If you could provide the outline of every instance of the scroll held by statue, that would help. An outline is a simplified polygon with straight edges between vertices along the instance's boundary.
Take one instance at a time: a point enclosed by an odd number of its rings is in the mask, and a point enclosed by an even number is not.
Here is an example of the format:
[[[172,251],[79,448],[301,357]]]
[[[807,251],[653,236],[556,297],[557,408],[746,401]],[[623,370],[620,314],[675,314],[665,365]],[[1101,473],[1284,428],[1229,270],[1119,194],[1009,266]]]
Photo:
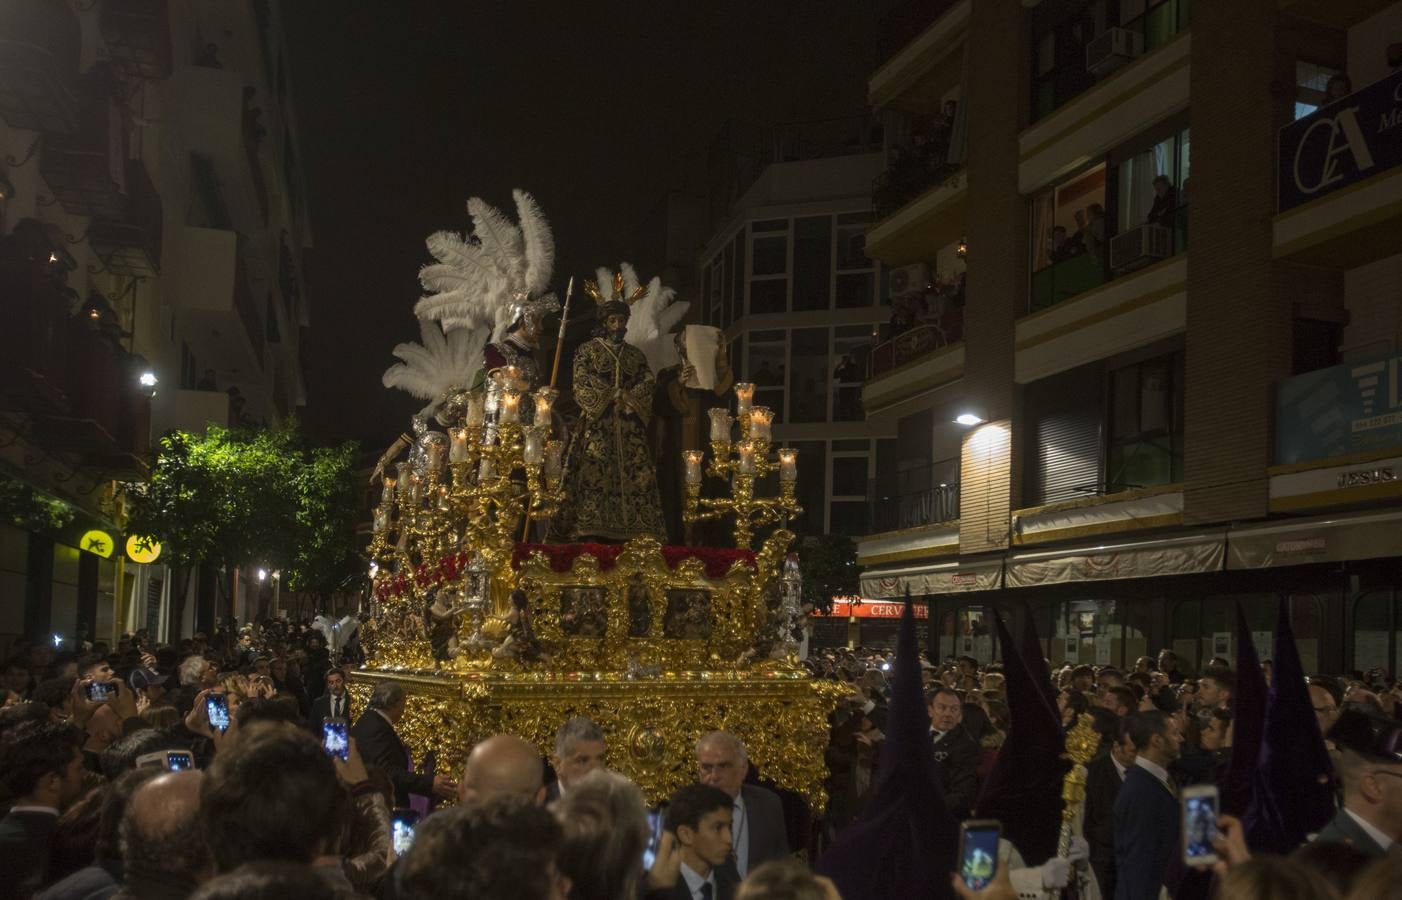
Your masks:
[[[715,388],[717,379],[716,366],[716,358],[722,335],[721,329],[712,326],[688,325],[683,329],[683,339],[687,361],[693,369],[693,375],[684,385],[689,388],[698,388],[709,391]]]

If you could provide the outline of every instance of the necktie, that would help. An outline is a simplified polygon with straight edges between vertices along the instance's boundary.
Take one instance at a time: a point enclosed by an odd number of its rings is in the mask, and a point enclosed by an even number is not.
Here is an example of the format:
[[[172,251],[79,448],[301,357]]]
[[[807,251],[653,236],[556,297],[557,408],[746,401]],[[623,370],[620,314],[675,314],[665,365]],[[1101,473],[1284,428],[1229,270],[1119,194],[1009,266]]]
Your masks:
[[[702,884],[700,888],[700,892],[701,900],[712,900],[713,892],[711,883],[709,881]]]

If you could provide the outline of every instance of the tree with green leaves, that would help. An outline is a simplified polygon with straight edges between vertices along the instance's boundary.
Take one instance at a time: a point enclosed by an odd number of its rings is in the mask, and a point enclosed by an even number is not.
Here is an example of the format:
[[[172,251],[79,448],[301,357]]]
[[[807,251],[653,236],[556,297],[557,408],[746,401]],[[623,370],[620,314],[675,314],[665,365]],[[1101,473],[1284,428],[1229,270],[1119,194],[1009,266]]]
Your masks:
[[[856,595],[859,591],[859,567],[856,560],[856,545],[849,536],[837,534],[806,537],[799,549],[800,570],[803,580],[805,599],[813,603],[817,610],[827,612],[831,610],[834,597]]]
[[[183,571],[183,588],[173,593],[173,621],[181,621],[190,573],[202,563],[231,571],[238,566],[257,565],[283,572],[284,583],[292,590],[329,594],[361,568],[353,547],[357,499],[352,473],[355,446],[347,444],[334,448],[309,448],[294,423],[279,428],[234,430],[211,426],[202,436],[176,430],[163,438],[149,481],[135,496],[128,531],[160,540],[171,566]]]

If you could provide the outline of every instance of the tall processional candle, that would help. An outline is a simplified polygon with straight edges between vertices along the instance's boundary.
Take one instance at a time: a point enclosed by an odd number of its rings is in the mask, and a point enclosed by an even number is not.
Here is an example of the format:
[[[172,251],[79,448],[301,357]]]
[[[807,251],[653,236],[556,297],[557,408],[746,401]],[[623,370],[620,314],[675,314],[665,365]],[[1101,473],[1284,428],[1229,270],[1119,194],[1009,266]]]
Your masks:
[[[747,440],[741,442],[736,445],[738,460],[737,468],[739,473],[745,475],[753,475],[755,468],[755,457],[753,444]]]
[[[546,442],[545,451],[544,469],[547,477],[558,477],[561,473],[562,468],[563,442],[559,440],[550,440]]]
[[[469,455],[468,438],[468,431],[466,427],[456,427],[449,430],[450,441],[449,456],[450,463],[460,463],[466,461]]]
[[[750,425],[749,436],[751,440],[768,443],[771,439],[771,426],[773,415],[772,410],[763,406],[752,407],[750,414]]]
[[[542,462],[544,451],[541,426],[537,426],[524,429],[523,434],[523,462],[527,465],[538,465]]]
[[[386,506],[392,504],[395,495],[396,479],[392,474],[385,473],[382,479],[383,483],[382,488],[382,503]]]
[[[752,406],[755,387],[754,383],[743,382],[734,384],[737,400],[737,412],[742,414],[749,411]]]
[[[552,413],[553,407],[558,391],[549,387],[542,387],[537,390],[534,397],[535,407],[534,422],[544,425],[549,424]]]
[[[434,441],[426,444],[425,449],[426,470],[430,473],[437,474],[441,470],[443,463],[443,446],[441,441]]]
[[[486,397],[485,393],[474,393],[469,397],[465,417],[465,424],[470,427],[478,427],[483,424],[485,413]]]
[[[515,391],[509,391],[503,394],[501,400],[499,422],[506,424],[519,422],[521,395]]]

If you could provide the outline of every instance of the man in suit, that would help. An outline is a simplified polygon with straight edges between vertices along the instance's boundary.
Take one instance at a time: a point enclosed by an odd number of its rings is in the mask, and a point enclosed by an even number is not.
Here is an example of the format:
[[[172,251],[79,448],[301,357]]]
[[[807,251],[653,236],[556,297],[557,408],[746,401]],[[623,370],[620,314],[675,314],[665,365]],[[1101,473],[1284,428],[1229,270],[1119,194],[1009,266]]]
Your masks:
[[[309,724],[314,732],[319,733],[324,719],[329,718],[343,719],[347,721],[353,721],[354,715],[350,696],[346,688],[345,674],[342,670],[333,668],[327,671],[325,678],[325,692],[310,704]]]
[[[351,733],[365,762],[381,769],[387,774],[394,787],[397,807],[408,807],[410,793],[452,799],[456,797],[457,786],[449,776],[418,774],[411,769],[409,751],[393,727],[403,718],[408,699],[402,687],[395,682],[382,682],[376,686],[369,703],[369,707],[352,728]]]
[[[667,895],[670,900],[732,900],[740,880],[729,862],[732,856],[733,842],[732,797],[722,789],[702,784],[686,786],[671,797],[667,810],[665,828],[674,835],[680,858],[678,878]]]
[[[70,725],[45,721],[18,724],[6,737],[0,751],[0,778],[15,802],[0,824],[0,899],[26,897],[45,880],[51,845],[60,812],[79,797],[83,781],[83,755],[80,749],[80,733]]]
[[[1089,845],[1089,861],[1098,883],[1101,897],[1114,898],[1116,876],[1114,839],[1114,807],[1122,784],[1129,768],[1134,765],[1136,754],[1134,747],[1122,724],[1117,723],[1117,736],[1111,745],[1109,753],[1099,756],[1087,766],[1086,794],[1083,818],[1083,836]]]
[[[757,785],[743,783],[750,767],[744,744],[734,735],[721,730],[701,736],[695,748],[700,784],[720,790],[730,799],[734,851],[726,864],[737,883],[755,868],[768,861],[786,858],[791,854],[781,800],[775,793]]]
[[[577,716],[566,721],[557,732],[551,762],[558,779],[547,787],[546,803],[552,805],[574,784],[594,770],[604,768],[607,749],[604,735],[599,726],[587,717]]]
[[[1356,709],[1345,709],[1327,735],[1338,749],[1337,771],[1343,786],[1343,809],[1317,834],[1316,841],[1351,844],[1356,850],[1374,858],[1401,853],[1402,841],[1402,725],[1395,720]]]
[[[536,806],[544,806],[546,802],[546,789],[543,783],[544,768],[540,754],[535,746],[515,735],[499,734],[490,737],[474,746],[466,761],[458,790],[458,799],[461,804],[491,802],[503,797],[526,801]]]
[[[1125,729],[1136,750],[1135,764],[1127,769],[1114,806],[1114,836],[1116,879],[1114,900],[1157,900],[1161,890],[1180,869],[1180,815],[1178,790],[1167,770],[1181,755],[1182,736],[1177,718],[1159,709],[1135,713],[1127,719]]]
[[[939,687],[927,694],[926,699],[931,725],[930,733],[940,774],[945,806],[956,819],[968,818],[977,796],[980,747],[962,726],[963,706],[958,694],[951,688]]]

